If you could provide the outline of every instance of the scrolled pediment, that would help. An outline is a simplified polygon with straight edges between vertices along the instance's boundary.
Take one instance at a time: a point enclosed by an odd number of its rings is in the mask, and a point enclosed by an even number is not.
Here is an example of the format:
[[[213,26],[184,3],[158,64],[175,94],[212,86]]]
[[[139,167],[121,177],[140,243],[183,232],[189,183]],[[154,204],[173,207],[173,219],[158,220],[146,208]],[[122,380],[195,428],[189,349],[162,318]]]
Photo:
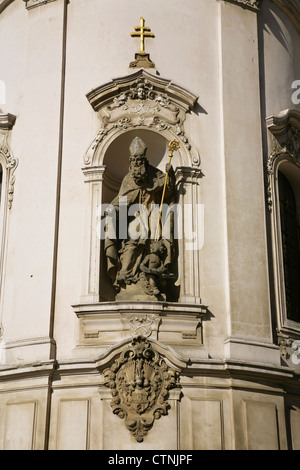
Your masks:
[[[300,168],[300,112],[294,109],[287,109],[275,116],[271,116],[266,119],[266,125],[271,134],[270,151],[267,158],[266,163],[267,184],[266,188],[267,198],[267,206],[270,211],[272,210],[274,194],[274,175],[276,172],[276,166],[284,159],[289,161],[297,167]]]
[[[130,130],[136,128],[143,128],[162,133],[168,133],[181,142],[183,147],[190,151],[191,147],[189,140],[185,133],[184,124],[187,112],[192,110],[197,100],[197,96],[182,87],[175,84],[171,81],[151,74],[141,68],[140,70],[127,76],[115,79],[90,91],[86,96],[91,106],[98,115],[101,124],[97,134],[84,159],[85,165],[90,165],[94,158],[95,153],[100,144],[114,133]]]
[[[198,98],[197,96],[182,87],[175,84],[170,80],[164,79],[149,73],[143,69],[140,69],[139,71],[129,75],[111,80],[111,81],[92,90],[86,95],[88,100],[95,111],[97,111],[101,108],[108,105],[113,101],[115,97],[120,96],[124,93],[124,97],[137,98],[135,91],[138,85],[144,83],[147,97],[153,98],[162,94],[166,94],[171,101],[187,111],[193,108]]]
[[[268,160],[269,168],[277,156],[284,154],[289,155],[292,161],[298,166],[300,166],[300,112],[294,109],[283,110],[278,116],[271,116],[266,119],[267,126],[273,137],[272,150]]]

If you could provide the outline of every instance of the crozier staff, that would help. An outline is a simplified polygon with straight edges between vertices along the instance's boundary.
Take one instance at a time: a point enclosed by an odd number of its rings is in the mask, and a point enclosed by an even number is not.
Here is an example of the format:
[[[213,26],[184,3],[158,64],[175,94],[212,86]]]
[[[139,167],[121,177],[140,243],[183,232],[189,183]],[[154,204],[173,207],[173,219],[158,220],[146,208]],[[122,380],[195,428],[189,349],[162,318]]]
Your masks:
[[[129,172],[123,179],[120,190],[117,196],[111,203],[115,210],[118,223],[118,216],[121,202],[126,201],[128,215],[128,208],[134,204],[138,204],[143,205],[149,216],[150,214],[152,205],[160,206],[162,199],[162,195],[164,192],[164,199],[168,205],[174,204],[175,188],[175,176],[174,171],[170,162],[166,164],[166,174],[151,165],[146,157],[147,148],[144,142],[139,137],[135,137],[131,143],[129,148],[130,152],[130,160]],[[127,231],[128,235],[126,239],[105,239],[105,253],[107,260],[107,273],[111,278],[116,289],[119,290],[121,285],[133,283],[137,282],[141,272],[139,268],[144,257],[149,253],[151,238],[150,228],[151,224],[148,224],[148,233],[142,237],[135,238],[131,238],[129,234],[130,230]],[[166,247],[166,253],[164,264],[166,266],[170,264],[173,256],[173,248],[172,227],[170,233],[170,239],[162,240]],[[133,222],[134,216],[128,218],[128,225]],[[121,233],[118,229],[116,233]]]

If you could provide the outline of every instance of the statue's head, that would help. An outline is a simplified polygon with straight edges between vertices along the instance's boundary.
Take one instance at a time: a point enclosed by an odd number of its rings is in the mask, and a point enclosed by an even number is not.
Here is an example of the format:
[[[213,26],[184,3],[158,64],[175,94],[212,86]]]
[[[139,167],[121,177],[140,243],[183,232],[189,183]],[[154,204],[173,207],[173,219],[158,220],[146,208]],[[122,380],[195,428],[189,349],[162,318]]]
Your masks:
[[[146,157],[146,152],[147,148],[145,143],[139,137],[135,137],[131,143],[129,148],[130,152],[130,165],[129,169],[131,173],[136,184],[142,185],[145,180],[147,175],[148,161]]]
[[[163,242],[163,240],[155,240],[151,242],[150,249],[150,253],[156,254],[159,255],[165,255],[166,251],[166,247]]]

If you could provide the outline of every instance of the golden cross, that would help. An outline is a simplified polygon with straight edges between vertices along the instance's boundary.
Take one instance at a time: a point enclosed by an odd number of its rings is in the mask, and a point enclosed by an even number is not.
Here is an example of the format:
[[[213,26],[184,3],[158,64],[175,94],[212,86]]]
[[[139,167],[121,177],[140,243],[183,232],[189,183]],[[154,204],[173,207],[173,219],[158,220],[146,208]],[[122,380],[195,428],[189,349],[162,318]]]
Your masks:
[[[151,31],[149,27],[145,27],[144,24],[144,19],[142,16],[140,19],[140,26],[138,26],[134,27],[135,31],[138,31],[136,32],[132,32],[130,33],[132,37],[140,37],[140,53],[145,53],[144,46],[144,38],[147,37],[154,37],[154,34],[146,31]]]

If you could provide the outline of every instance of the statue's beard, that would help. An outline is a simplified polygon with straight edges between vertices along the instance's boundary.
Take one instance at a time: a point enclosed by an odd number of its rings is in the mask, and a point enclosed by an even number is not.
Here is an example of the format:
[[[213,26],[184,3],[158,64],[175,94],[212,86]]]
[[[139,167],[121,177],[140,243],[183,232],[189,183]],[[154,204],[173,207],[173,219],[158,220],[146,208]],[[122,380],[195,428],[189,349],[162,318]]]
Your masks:
[[[134,180],[137,185],[141,185],[146,181],[147,169],[146,165],[139,166],[131,165],[131,173]]]

